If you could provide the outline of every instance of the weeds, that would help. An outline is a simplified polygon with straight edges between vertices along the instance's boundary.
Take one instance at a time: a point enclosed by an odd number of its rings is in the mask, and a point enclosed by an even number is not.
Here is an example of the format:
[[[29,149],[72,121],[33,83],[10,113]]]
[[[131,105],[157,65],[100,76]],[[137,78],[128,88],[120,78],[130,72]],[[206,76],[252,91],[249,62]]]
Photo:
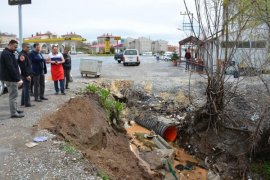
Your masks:
[[[103,180],[109,180],[109,176],[104,172],[100,171],[97,173],[97,177],[98,176]]]
[[[270,179],[270,162],[268,161],[264,161],[261,163],[256,163],[252,164],[252,171],[257,174],[261,175],[266,179]]]
[[[86,88],[86,92],[97,94],[99,97],[101,106],[105,109],[108,114],[110,121],[109,123],[112,123],[114,118],[116,120],[116,124],[119,124],[121,112],[124,110],[124,104],[120,102],[115,100],[111,95],[110,91],[107,89],[96,86],[98,85],[93,84],[89,84]]]
[[[75,147],[73,146],[68,142],[63,142],[65,143],[61,145],[63,146],[59,147],[64,150],[66,153],[70,154],[74,154],[76,151]]]
[[[92,93],[96,93],[97,92],[99,88],[95,85],[94,84],[90,84],[86,86],[86,91]]]

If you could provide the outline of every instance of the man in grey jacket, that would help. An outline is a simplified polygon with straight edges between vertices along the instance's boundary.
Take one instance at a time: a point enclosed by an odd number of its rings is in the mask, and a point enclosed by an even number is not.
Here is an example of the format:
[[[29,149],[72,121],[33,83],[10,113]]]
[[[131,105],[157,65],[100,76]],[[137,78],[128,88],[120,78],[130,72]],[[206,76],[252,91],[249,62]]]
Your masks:
[[[21,83],[20,72],[19,65],[18,67],[17,61],[14,54],[18,46],[18,42],[12,39],[9,43],[7,48],[5,48],[1,55],[0,62],[0,80],[4,81],[6,84],[8,89],[9,95],[9,101],[11,116],[11,118],[20,118],[24,117],[23,111],[19,111],[17,108],[18,87],[19,83]]]

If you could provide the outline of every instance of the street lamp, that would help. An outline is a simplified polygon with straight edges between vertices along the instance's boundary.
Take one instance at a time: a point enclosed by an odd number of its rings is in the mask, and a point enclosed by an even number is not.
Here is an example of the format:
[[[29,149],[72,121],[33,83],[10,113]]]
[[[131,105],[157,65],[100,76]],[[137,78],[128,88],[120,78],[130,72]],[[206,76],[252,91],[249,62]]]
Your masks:
[[[22,25],[22,5],[25,4],[31,4],[31,0],[8,0],[8,4],[11,5],[18,5],[18,9],[19,23],[19,34],[20,48],[23,42],[23,38]]]

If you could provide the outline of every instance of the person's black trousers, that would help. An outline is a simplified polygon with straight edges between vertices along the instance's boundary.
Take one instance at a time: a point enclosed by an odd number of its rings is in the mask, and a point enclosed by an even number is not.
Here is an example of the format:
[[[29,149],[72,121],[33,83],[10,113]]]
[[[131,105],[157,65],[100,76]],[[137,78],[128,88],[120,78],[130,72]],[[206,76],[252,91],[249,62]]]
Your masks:
[[[33,75],[34,85],[34,94],[35,100],[39,99],[43,97],[44,97],[45,85],[45,75]]]
[[[22,78],[23,82],[23,86],[21,100],[21,106],[27,106],[31,105],[30,100],[29,88],[31,83],[31,79],[30,81],[28,80],[24,77]]]
[[[64,70],[65,82],[65,87],[68,88],[68,85],[70,81],[71,76],[70,75],[70,71],[72,70]]]

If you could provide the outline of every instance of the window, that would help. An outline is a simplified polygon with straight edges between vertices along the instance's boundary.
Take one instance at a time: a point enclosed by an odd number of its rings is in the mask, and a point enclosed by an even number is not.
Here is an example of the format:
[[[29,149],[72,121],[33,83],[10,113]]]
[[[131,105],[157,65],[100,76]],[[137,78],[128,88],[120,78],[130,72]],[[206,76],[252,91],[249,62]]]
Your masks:
[[[251,43],[251,47],[254,48],[266,48],[266,41],[252,41]]]
[[[221,44],[222,49],[223,48],[227,48],[225,47],[230,48],[236,47],[235,46],[236,44],[237,43],[232,41],[226,42],[223,41]],[[226,45],[227,45],[227,46],[226,47]]]
[[[126,50],[124,54],[125,55],[137,55],[137,50]]]
[[[240,41],[242,42],[238,42],[238,44],[237,48],[250,48],[250,42],[248,41]]]

